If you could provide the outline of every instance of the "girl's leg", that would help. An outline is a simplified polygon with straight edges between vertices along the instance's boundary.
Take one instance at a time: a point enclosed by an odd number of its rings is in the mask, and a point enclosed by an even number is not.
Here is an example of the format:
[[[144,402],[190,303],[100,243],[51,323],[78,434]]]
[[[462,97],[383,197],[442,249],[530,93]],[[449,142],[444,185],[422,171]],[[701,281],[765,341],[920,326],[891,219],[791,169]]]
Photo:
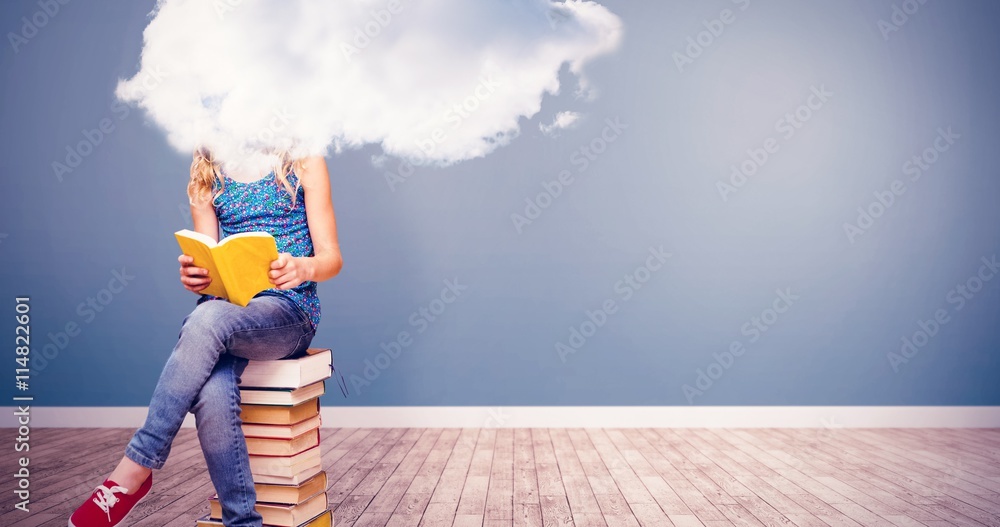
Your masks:
[[[256,495],[250,470],[247,448],[241,426],[238,380],[248,360],[228,354],[222,356],[198,395],[191,411],[195,414],[200,445],[204,455],[212,482],[218,495],[222,509],[222,520],[225,525],[235,527],[254,527],[262,525],[262,517],[255,509]]]
[[[281,336],[280,332],[249,331],[236,333],[229,353],[222,355],[196,399],[191,409],[195,415],[199,440],[222,510],[222,520],[225,525],[235,527],[256,527],[262,525],[262,518],[254,507],[256,497],[246,444],[242,429],[239,382],[248,359],[235,355],[259,355],[254,349],[261,346],[270,346],[287,351],[286,358],[303,354],[310,343],[314,334],[310,326],[306,334],[300,335],[292,333]]]
[[[245,308],[222,300],[209,300],[198,305],[183,321],[178,341],[166,363],[153,393],[145,423],[133,436],[126,447],[125,456],[136,464],[152,469],[161,469],[169,454],[172,442],[184,419],[222,354],[227,352],[251,360],[272,360],[284,358],[305,348],[311,340],[314,332],[306,314],[289,298],[278,295],[262,294],[252,299]]]
[[[170,451],[171,444],[188,411],[192,409],[223,354],[228,352],[234,356],[254,360],[272,360],[293,357],[303,353],[315,334],[308,317],[290,298],[277,294],[260,294],[243,308],[222,300],[212,300],[201,303],[184,319],[178,341],[165,366],[153,394],[145,423],[133,436],[125,450],[125,457],[109,479],[131,491],[139,487],[139,482],[146,483],[143,488],[148,490],[148,469],[162,468]],[[79,527],[115,525],[135,506],[135,501],[114,496],[115,492],[126,493],[118,487],[106,488],[100,487],[74,513],[69,525]],[[242,488],[245,509],[245,492],[254,492],[244,443],[240,457],[247,463],[239,470],[214,471],[212,478],[221,478],[217,484],[228,492],[224,497],[220,488],[220,501],[224,500],[233,515],[239,514],[239,498],[232,498],[233,490]],[[228,400],[229,412],[218,414],[227,417],[230,434],[240,427],[238,389],[236,398]],[[243,511],[249,525],[260,526],[260,520],[254,521],[254,512]],[[235,377],[226,384],[234,389],[240,372],[233,370]],[[123,503],[112,514],[112,509],[119,501]],[[126,483],[129,476],[137,479]],[[210,390],[218,389],[213,382]]]

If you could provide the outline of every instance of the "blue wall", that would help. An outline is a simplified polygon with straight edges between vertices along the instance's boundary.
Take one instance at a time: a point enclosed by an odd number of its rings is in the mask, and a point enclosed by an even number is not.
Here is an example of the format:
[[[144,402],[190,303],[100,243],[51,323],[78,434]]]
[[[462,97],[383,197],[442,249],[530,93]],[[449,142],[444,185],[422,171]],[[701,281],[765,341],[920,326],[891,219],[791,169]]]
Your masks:
[[[487,157],[444,169],[421,168],[394,185],[370,161],[376,146],[329,157],[345,266],[341,276],[320,285],[324,318],[314,344],[335,349],[336,362],[354,392],[347,401],[331,393],[323,401],[331,405],[1000,405],[1000,281],[985,265],[1000,249],[998,89],[1000,4],[990,1],[928,2],[892,27],[893,2],[693,1],[607,3],[627,24],[623,49],[587,69],[601,96],[591,103],[575,99],[571,85],[547,101],[512,144]],[[189,156],[173,151],[139,110],[113,105],[116,79],[134,74],[150,2],[68,3],[27,41],[3,50],[0,234],[5,333],[13,334],[13,296],[30,294],[35,365],[31,388],[36,405],[145,405],[195,296],[179,286],[173,231],[190,225],[184,193]],[[104,120],[106,131],[71,172],[57,175],[52,167]],[[0,28],[17,33],[39,5],[26,1],[0,3]],[[586,113],[582,126],[551,139],[538,131],[560,109]],[[718,36],[700,51],[690,44],[725,8],[732,11]],[[564,170],[572,179],[542,210],[525,210]],[[438,300],[447,279],[467,288],[449,305]],[[134,276],[116,293],[105,291],[116,272]],[[403,330],[412,339],[390,356],[383,353]],[[516,226],[511,214],[535,218]],[[439,310],[431,322],[419,309]],[[751,176],[731,176],[740,164]],[[903,354],[904,338],[917,343]],[[63,337],[69,323],[79,331]]]

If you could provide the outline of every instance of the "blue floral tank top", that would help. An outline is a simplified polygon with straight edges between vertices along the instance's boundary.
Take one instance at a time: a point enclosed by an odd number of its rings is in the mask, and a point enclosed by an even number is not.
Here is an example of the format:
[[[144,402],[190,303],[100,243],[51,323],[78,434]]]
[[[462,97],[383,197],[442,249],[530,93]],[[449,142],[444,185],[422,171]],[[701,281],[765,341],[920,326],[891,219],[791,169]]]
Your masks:
[[[220,227],[222,239],[233,234],[252,231],[263,231],[274,235],[279,253],[286,252],[296,257],[315,256],[306,218],[304,190],[300,185],[296,191],[296,204],[292,206],[292,198],[272,171],[267,177],[250,183],[238,182],[224,175],[225,181],[223,192],[216,197],[213,203]],[[286,296],[295,302],[309,318],[315,330],[322,314],[315,281],[307,281],[291,289],[285,290],[271,288],[264,291]],[[297,182],[297,175],[289,173],[287,180],[294,188]],[[217,297],[202,294],[197,304]],[[212,192],[217,192],[219,188],[217,180]]]

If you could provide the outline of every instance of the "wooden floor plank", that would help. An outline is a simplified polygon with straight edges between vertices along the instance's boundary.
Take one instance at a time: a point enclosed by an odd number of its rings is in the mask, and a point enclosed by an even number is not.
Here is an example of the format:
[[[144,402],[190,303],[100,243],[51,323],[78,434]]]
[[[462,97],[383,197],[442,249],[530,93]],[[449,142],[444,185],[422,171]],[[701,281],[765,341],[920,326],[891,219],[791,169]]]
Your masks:
[[[485,516],[485,520],[513,520],[514,468],[514,429],[498,429],[494,450],[494,455],[491,466],[488,487]]]
[[[1000,526],[1000,429],[507,429],[325,429],[321,431],[322,460],[328,475],[328,492],[337,527],[417,526],[540,527],[555,526],[706,527],[778,525],[803,527],[842,526]],[[115,466],[134,430],[120,429],[38,429],[32,434],[31,513],[18,512],[7,497],[0,513],[0,525],[14,527],[65,525],[67,516]],[[207,509],[207,498],[214,493],[195,430],[181,429],[163,469],[155,471],[152,494],[129,517],[135,527],[191,526]],[[11,496],[17,482],[7,477],[0,485]],[[11,474],[15,469],[8,456],[0,470]],[[5,429],[0,439],[14,437]]]
[[[905,517],[927,524],[935,523],[944,520],[940,513],[951,514],[949,507],[938,508],[940,498],[954,498],[971,505],[984,512],[997,510],[996,499],[972,493],[921,473],[926,473],[927,467],[917,467],[908,462],[909,458],[880,450],[877,446],[892,438],[887,433],[876,436],[867,432],[856,436],[868,438],[865,449],[851,448],[851,443],[842,439],[830,441],[832,448],[845,457],[861,461],[858,466],[863,466],[856,478],[847,480],[848,484],[857,488],[862,494],[871,496],[898,509],[906,509]],[[887,519],[900,516],[888,513],[880,515]],[[942,479],[950,480],[952,476],[944,475]],[[833,453],[824,453],[829,457]],[[930,488],[925,483],[937,488]]]

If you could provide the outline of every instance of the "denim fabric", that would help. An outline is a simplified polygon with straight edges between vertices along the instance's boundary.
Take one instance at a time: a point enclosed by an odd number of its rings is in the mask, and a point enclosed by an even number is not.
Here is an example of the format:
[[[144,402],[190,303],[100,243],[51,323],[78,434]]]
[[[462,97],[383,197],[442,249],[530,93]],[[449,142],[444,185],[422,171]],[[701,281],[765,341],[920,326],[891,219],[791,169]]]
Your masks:
[[[240,416],[241,411],[238,381],[249,360],[272,360],[294,358],[304,355],[315,334],[310,318],[294,301],[280,294],[263,292],[253,298],[244,308],[222,300],[200,302],[183,321],[178,341],[166,363],[153,393],[144,425],[136,431],[126,448],[125,455],[140,465],[154,469],[162,468],[169,454],[172,442],[188,412],[195,413],[198,436],[212,481],[219,496],[224,524],[230,527],[261,527],[263,518],[253,509],[256,498]]]

